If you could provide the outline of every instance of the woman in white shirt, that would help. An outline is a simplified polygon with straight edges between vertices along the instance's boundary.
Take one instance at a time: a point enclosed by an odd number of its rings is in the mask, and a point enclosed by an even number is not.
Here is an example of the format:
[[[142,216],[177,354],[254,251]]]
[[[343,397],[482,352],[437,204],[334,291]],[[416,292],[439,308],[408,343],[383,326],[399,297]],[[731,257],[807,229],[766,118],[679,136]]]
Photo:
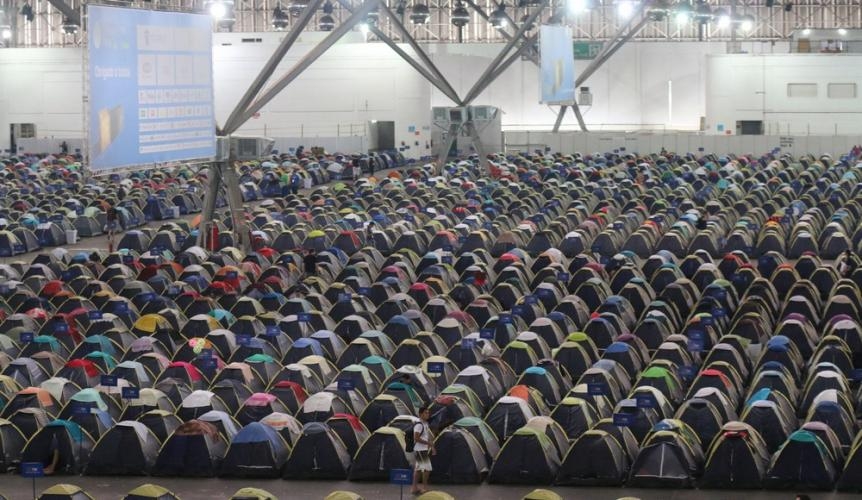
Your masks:
[[[430,412],[427,406],[423,406],[419,411],[420,422],[414,425],[413,431],[414,437],[415,471],[413,477],[412,494],[424,494],[428,489],[428,480],[432,468],[430,456],[436,454],[433,442],[433,437],[428,422],[430,416]],[[422,476],[422,489],[417,488],[418,484],[418,480],[420,473]]]

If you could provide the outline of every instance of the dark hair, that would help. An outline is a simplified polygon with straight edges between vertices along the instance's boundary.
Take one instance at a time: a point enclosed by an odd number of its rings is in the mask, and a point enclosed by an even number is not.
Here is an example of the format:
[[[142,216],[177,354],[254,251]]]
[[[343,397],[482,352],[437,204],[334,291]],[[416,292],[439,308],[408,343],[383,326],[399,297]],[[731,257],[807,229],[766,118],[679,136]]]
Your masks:
[[[796,500],[812,500],[809,498],[811,497],[806,494],[797,494],[796,496]]]
[[[420,407],[417,413],[418,414],[420,415],[426,411],[430,411],[430,407],[428,405],[424,405]]]

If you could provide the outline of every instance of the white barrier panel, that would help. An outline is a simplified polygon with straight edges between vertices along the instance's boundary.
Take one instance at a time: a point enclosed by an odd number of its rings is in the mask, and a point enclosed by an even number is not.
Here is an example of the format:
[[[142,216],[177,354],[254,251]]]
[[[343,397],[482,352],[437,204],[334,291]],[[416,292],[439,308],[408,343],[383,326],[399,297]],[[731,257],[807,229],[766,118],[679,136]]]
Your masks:
[[[616,132],[596,133],[529,131],[513,131],[504,133],[506,151],[533,151],[538,149],[569,154],[579,152],[583,154],[612,152],[657,153],[664,150],[681,154],[687,153],[746,154],[762,155],[776,150],[796,155],[808,153],[817,154],[828,154],[837,157],[848,152],[856,145],[862,144],[862,135],[832,136],[773,136],[737,135],[729,136],[684,134],[653,134]]]
[[[368,143],[366,136],[343,136],[341,137],[310,137],[288,138],[274,138],[274,149],[282,153],[289,152],[299,146],[303,146],[305,151],[310,151],[312,147],[322,147],[326,151],[330,153],[344,153],[349,154],[367,151]]]
[[[21,138],[16,141],[18,148],[18,154],[42,154],[51,153],[56,154],[61,152],[61,146],[64,141],[67,144],[69,153],[81,153],[83,146],[83,139],[43,138]]]

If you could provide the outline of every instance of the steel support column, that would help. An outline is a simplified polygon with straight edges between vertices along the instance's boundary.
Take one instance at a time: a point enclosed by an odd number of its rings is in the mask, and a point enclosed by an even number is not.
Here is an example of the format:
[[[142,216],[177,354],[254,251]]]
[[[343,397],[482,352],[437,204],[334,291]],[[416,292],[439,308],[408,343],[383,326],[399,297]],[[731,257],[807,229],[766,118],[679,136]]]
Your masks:
[[[624,45],[639,32],[644,28],[649,21],[647,10],[648,6],[643,4],[640,11],[642,18],[636,25],[631,26],[631,21],[621,28],[609,43],[603,49],[590,63],[576,79],[575,84],[575,88],[579,87]],[[565,105],[560,108],[554,125],[553,132],[558,132],[567,109],[570,105]],[[576,109],[576,104],[571,105],[582,130],[586,131],[586,127],[579,109]],[[622,32],[629,29],[624,35]]]
[[[247,108],[230,127],[224,127],[224,135],[230,135],[273,99],[288,85],[351,29],[365,18],[378,4],[380,0],[367,0],[358,8],[341,24],[299,61],[283,76],[254,101]]]
[[[224,126],[225,130],[231,128],[240,116],[256,98],[283,59],[315,14],[323,0],[312,0],[293,24],[290,30],[270,57],[238,103],[226,121]]]
[[[369,29],[377,38],[388,46],[425,78],[429,82],[455,103],[460,105],[461,101],[459,97],[447,80],[440,75],[438,79],[439,71],[429,59],[425,67],[418,63],[393,40],[377,27],[372,25]],[[352,12],[352,7],[347,0],[337,0],[347,12]],[[428,58],[417,44],[414,48],[417,54],[421,54],[420,58]],[[398,18],[387,9],[384,11],[394,20]],[[381,3],[380,6],[385,8],[385,4]]]
[[[425,66],[436,77],[439,82],[446,90],[443,90],[439,85],[435,84],[438,88],[458,105],[463,105],[457,93],[445,77],[422,48],[416,41],[397,16],[383,3],[379,4],[383,11],[389,18],[391,23],[404,41],[408,43]],[[339,0],[340,3],[346,0]],[[452,96],[456,97],[453,100]]]
[[[534,24],[536,20],[543,10],[547,7],[549,0],[543,0],[530,15],[526,21],[519,27],[515,35],[507,43],[501,51],[492,61],[463,100],[465,105],[470,103],[480,94],[481,90],[487,87],[493,80],[487,81],[489,77],[517,43],[522,39],[524,34],[530,26]]]
[[[62,0],[48,0],[48,2],[58,10],[68,21],[81,27],[81,21],[80,12],[67,4]]]

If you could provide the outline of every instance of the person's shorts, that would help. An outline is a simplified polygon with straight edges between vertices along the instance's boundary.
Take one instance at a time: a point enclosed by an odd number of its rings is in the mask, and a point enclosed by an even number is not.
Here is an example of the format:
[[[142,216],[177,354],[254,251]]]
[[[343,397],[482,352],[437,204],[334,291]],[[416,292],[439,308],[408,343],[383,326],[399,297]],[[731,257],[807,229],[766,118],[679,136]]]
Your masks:
[[[430,457],[430,451],[426,450],[424,451],[414,451],[415,459],[415,471],[432,471],[432,467]]]
[[[119,223],[116,221],[108,221],[106,225],[106,231],[111,231],[116,232],[119,228]]]

